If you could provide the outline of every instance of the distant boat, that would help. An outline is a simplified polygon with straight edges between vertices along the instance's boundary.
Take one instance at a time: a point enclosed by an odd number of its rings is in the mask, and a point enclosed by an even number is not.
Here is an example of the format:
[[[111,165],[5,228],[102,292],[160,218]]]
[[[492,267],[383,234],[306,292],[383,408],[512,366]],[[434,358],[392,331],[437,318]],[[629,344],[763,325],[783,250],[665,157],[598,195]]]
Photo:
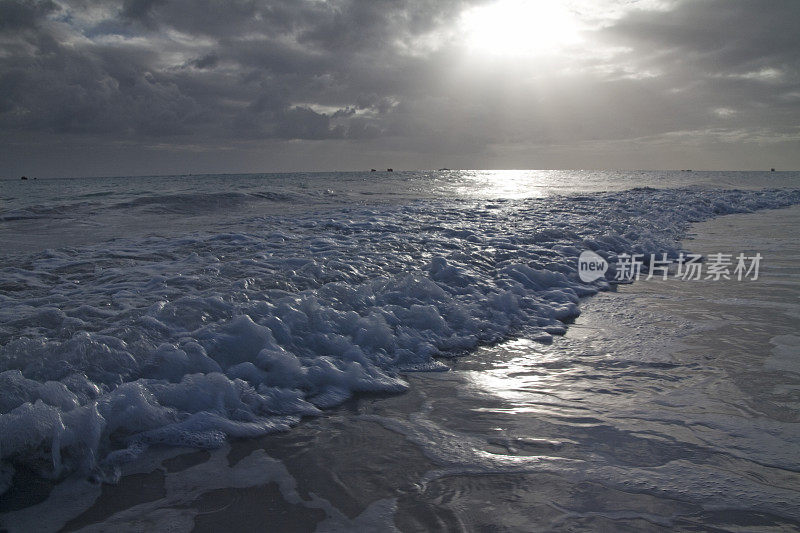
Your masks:
[[[21,176],[21,178],[19,179],[23,180],[27,180],[29,179],[25,176]]]
[[[775,172],[775,168],[771,168],[771,172]]]
[[[376,169],[373,168],[369,171],[373,172],[376,172]]]
[[[387,168],[387,172],[393,172],[393,168]]]
[[[437,170],[440,171],[448,171],[452,169],[447,168],[441,168]]]

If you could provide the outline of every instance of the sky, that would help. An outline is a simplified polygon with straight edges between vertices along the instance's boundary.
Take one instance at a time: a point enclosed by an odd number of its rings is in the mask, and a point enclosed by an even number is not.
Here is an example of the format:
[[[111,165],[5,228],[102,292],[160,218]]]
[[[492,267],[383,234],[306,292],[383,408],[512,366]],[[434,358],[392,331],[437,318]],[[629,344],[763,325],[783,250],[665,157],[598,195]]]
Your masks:
[[[155,0],[0,0],[0,177],[132,175],[433,168],[716,169],[727,170],[800,169],[800,0]]]

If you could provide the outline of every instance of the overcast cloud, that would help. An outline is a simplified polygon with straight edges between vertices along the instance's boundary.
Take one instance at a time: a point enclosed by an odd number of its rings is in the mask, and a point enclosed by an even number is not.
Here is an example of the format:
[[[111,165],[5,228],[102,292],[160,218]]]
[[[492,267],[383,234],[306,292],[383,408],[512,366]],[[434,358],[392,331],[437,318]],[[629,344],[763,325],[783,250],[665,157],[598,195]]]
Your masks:
[[[532,0],[530,9],[515,1],[457,0],[128,0],[120,1],[0,0],[0,175],[28,174],[48,176],[354,169],[392,166],[396,168],[709,168],[800,168],[800,3],[796,0],[737,0],[556,2]],[[523,30],[513,21],[527,17]]]

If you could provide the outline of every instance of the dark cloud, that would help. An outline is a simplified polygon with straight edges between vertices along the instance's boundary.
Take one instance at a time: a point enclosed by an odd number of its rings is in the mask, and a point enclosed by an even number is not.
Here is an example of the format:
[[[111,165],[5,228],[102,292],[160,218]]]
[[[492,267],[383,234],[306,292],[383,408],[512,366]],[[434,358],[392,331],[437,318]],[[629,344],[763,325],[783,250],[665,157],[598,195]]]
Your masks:
[[[53,2],[49,0],[0,0],[0,31],[17,31],[32,28],[36,26],[37,22],[47,14],[57,10],[58,6]]]
[[[125,0],[120,15],[125,19],[147,22],[148,24],[152,24],[154,22],[151,18],[153,10],[157,7],[166,4],[166,0]]]
[[[658,60],[675,65],[683,62],[699,67],[711,74],[749,73],[767,67],[789,69],[796,77],[800,56],[800,39],[797,34],[800,20],[800,2],[793,0],[772,0],[767,3],[757,0],[705,0],[681,2],[675,9],[665,12],[634,12],[610,29],[611,34],[651,57],[658,56]]]
[[[666,131],[723,127],[732,131],[752,131],[753,136],[766,140],[765,132],[772,132],[774,141],[786,140],[796,142],[800,133],[800,100],[794,96],[800,87],[800,35],[796,30],[800,21],[800,3],[792,0],[777,0],[767,3],[751,0],[680,1],[676,7],[666,12],[641,11],[632,13],[602,33],[611,43],[631,47],[624,59],[638,71],[654,71],[658,75],[646,83],[654,104],[668,106],[671,112],[662,114]],[[650,124],[659,122],[659,116],[651,116]],[[644,100],[632,95],[632,102]]]
[[[64,27],[53,22],[18,40],[18,54],[0,58],[4,107],[0,122],[8,131],[16,130],[67,133],[117,133],[121,138],[132,139],[186,134],[195,126],[205,126],[209,130],[194,134],[200,137],[274,136],[279,138],[322,139],[345,137],[350,129],[362,138],[367,132],[380,133],[380,128],[366,128],[369,118],[359,117],[358,126],[330,125],[331,120],[351,118],[362,90],[359,84],[369,87],[393,85],[382,80],[368,82],[370,67],[393,53],[392,40],[431,29],[438,14],[457,11],[458,3],[433,3],[356,1],[326,2],[299,2],[126,0],[120,4],[106,3],[109,16],[142,24],[137,35],[106,19],[75,32],[78,43],[65,41]],[[9,18],[17,28],[30,27],[55,7],[49,4],[18,4],[5,1],[3,8],[16,14]],[[170,49],[162,49],[160,42],[168,31],[184,33],[184,46],[170,42]],[[193,54],[180,65],[163,65],[167,54]],[[331,114],[315,112],[307,105],[317,103],[343,110]],[[386,111],[385,95],[374,97],[378,112]],[[425,13],[426,24],[417,24],[419,15],[409,15],[418,9]],[[89,43],[78,38],[91,34]],[[77,4],[76,12],[88,6]],[[379,72],[391,66],[383,64]]]
[[[190,65],[196,68],[201,69],[207,69],[214,68],[219,62],[219,58],[216,54],[212,52],[194,60],[190,61]]]
[[[633,8],[585,33],[588,45],[552,58],[509,57],[480,61],[464,51],[455,23],[463,9],[492,0],[230,0],[88,0],[30,1],[0,0],[0,143],[46,147],[51,142],[120,143],[143,150],[148,146],[200,147],[204,150],[248,149],[258,141],[288,152],[284,141],[298,141],[321,162],[347,145],[355,154],[369,149],[384,155],[394,152],[420,166],[438,152],[455,167],[459,158],[478,166],[538,166],[536,161],[518,155],[553,148],[553,152],[624,142],[663,149],[663,142],[754,145],[797,143],[800,132],[800,37],[800,4],[795,0],[714,0],[674,2],[668,9]],[[491,156],[516,153],[507,164]],[[561,166],[577,166],[565,158]]]

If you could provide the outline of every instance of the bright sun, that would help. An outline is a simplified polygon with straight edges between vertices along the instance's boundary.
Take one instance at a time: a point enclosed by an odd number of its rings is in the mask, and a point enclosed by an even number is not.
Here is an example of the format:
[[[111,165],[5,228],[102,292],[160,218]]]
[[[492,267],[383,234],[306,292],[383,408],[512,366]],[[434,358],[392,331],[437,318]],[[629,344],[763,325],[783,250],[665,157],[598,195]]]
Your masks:
[[[559,0],[498,0],[490,4],[476,7],[464,12],[461,19],[461,28],[465,42],[472,51],[486,54],[507,56],[516,55],[544,55],[557,51],[566,46],[580,42],[579,24],[575,16]]]

